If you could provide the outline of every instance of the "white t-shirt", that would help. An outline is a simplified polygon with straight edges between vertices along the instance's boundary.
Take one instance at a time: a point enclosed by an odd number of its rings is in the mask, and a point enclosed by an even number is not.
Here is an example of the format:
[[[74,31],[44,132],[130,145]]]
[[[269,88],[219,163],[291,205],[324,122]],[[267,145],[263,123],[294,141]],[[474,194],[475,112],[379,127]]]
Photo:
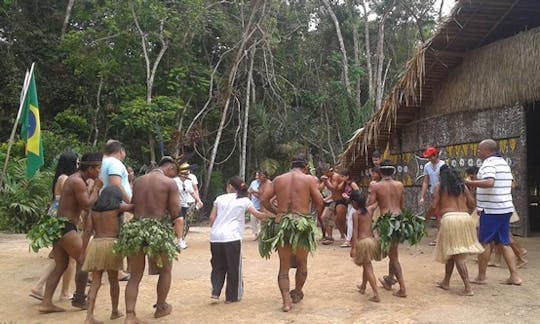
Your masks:
[[[180,201],[180,207],[189,207],[189,204],[195,202],[195,200],[192,195],[195,192],[194,189],[192,181],[186,178],[183,182],[179,177],[177,177],[173,178],[173,179],[177,185],[179,193]]]
[[[440,160],[439,161],[436,165],[434,165],[430,162],[426,163],[424,166],[424,175],[429,177],[429,186],[430,184],[429,190],[432,195],[435,189],[435,188],[439,182],[439,177],[440,169],[445,163],[444,161]]]
[[[192,181],[193,185],[198,185],[198,180],[196,176],[192,173],[191,173],[188,175],[188,179]]]
[[[236,193],[229,193],[218,196],[214,202],[214,206],[217,210],[217,215],[210,232],[210,243],[221,243],[242,240],[245,223],[245,215],[248,208],[254,206],[249,197],[237,198]]]

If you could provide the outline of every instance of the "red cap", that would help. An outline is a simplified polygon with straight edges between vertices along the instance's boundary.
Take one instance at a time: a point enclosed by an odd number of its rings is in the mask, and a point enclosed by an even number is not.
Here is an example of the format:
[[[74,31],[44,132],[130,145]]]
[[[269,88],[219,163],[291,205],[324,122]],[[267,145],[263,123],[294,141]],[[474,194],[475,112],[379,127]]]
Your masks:
[[[428,158],[434,155],[438,155],[438,152],[436,148],[430,146],[423,152],[423,156],[424,158]]]

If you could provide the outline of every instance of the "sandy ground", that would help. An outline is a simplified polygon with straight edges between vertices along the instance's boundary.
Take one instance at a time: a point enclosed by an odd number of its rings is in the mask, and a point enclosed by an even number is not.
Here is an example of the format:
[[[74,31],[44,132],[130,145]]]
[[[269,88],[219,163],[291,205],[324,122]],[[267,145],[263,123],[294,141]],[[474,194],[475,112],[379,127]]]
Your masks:
[[[152,318],[157,276],[145,276],[142,281],[137,306],[137,315],[150,323],[332,323],[534,323],[540,318],[540,298],[538,269],[540,265],[540,237],[518,239],[528,251],[529,264],[520,271],[525,283],[519,287],[498,284],[508,276],[506,268],[489,268],[488,273],[489,284],[485,286],[474,286],[475,297],[463,297],[456,295],[463,287],[456,272],[452,278],[450,291],[444,291],[435,287],[435,282],[441,279],[443,274],[443,265],[433,261],[433,247],[428,246],[429,238],[425,238],[421,244],[414,247],[402,246],[400,254],[409,296],[404,299],[393,297],[390,292],[380,288],[382,303],[376,304],[368,301],[370,288],[365,296],[358,293],[355,287],[360,280],[362,270],[349,259],[349,250],[338,246],[321,246],[309,260],[309,275],[304,290],[306,298],[288,313],[280,312],[281,300],[277,286],[278,261],[276,255],[267,261],[258,256],[256,241],[252,241],[251,231],[247,230],[243,250],[245,294],[241,303],[224,304],[223,299],[217,303],[210,299],[210,255],[208,239],[209,227],[194,227],[188,237],[189,248],[183,251],[173,270],[173,282],[168,300],[173,306],[173,312],[170,316],[157,320]],[[44,250],[37,254],[29,252],[23,235],[0,235],[0,289],[0,323],[82,323],[86,312],[74,310],[68,303],[58,303],[69,310],[65,313],[40,315],[36,308],[38,301],[27,296],[29,291],[49,261],[46,257],[48,252]],[[104,283],[98,295],[96,317],[102,320],[108,319],[110,312],[108,284]],[[387,260],[374,263],[376,276],[382,276],[387,268]],[[477,268],[475,261],[469,261],[469,270],[471,277],[476,276]],[[123,301],[125,283],[121,283],[121,309],[125,310]],[[124,319],[117,319],[108,323],[122,323]]]

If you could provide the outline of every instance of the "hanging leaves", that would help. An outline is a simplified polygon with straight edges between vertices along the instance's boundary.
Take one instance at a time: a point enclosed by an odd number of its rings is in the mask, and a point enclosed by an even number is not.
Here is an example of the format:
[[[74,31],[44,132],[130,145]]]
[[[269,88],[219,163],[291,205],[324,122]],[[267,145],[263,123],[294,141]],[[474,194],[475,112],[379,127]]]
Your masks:
[[[425,218],[409,210],[405,210],[399,215],[392,215],[391,213],[387,213],[378,218],[373,228],[378,231],[380,236],[381,249],[388,253],[393,242],[397,242],[401,243],[408,241],[410,245],[414,245],[420,242],[420,240],[426,235],[425,222]]]
[[[316,222],[311,215],[306,216],[290,215],[285,215],[281,217],[280,223],[275,223],[273,218],[265,220],[262,225],[261,235],[259,239],[259,254],[266,259],[270,258],[272,251],[276,251],[278,247],[289,245],[292,247],[292,251],[294,254],[298,247],[311,252],[315,251],[316,247],[315,235],[318,231]]]

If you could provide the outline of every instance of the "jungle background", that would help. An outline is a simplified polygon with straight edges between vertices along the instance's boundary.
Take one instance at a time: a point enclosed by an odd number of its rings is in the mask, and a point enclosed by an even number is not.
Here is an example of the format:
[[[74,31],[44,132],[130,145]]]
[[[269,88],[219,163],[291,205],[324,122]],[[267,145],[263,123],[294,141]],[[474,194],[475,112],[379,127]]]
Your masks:
[[[16,117],[25,72],[34,61],[44,150],[45,164],[33,178],[25,179],[24,143],[17,134],[0,193],[0,230],[25,233],[45,212],[51,198],[50,189],[57,157],[66,149],[73,149],[79,154],[101,150],[108,138],[118,139],[126,145],[128,157],[125,162],[139,174],[163,155],[190,155],[189,163],[196,166],[203,199],[208,207],[216,195],[223,192],[226,179],[237,174],[250,181],[256,169],[266,169],[272,177],[287,169],[290,155],[300,150],[310,154],[314,166],[321,162],[334,163],[352,136],[381,104],[386,92],[399,77],[407,59],[415,53],[415,48],[430,37],[451,1],[431,0],[250,0],[131,0],[127,1],[101,0],[1,0],[0,6],[0,161],[5,161],[9,137]]]

